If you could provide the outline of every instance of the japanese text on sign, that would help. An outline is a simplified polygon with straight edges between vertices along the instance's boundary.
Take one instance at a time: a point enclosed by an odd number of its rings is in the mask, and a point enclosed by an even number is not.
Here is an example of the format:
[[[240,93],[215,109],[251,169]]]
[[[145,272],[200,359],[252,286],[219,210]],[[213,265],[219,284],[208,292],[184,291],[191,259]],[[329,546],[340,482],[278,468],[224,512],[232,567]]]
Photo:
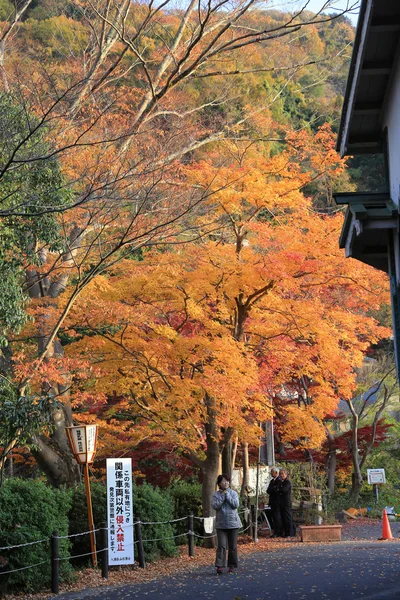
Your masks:
[[[381,468],[382,469],[367,469],[368,483],[371,484],[385,484],[386,482],[385,473],[385,469]]]
[[[108,515],[108,531],[109,565],[134,564],[134,536],[132,502],[132,468],[131,459],[123,458],[125,459],[107,459],[107,493]]]

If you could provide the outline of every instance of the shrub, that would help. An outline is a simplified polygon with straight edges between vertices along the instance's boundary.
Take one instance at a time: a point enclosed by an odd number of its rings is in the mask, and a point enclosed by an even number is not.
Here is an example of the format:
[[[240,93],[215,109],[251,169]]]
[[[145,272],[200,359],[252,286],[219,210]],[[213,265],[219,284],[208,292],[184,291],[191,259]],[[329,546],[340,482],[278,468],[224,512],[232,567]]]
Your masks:
[[[357,502],[349,496],[350,489],[342,492],[336,491],[332,496],[326,496],[326,505],[327,511],[330,515],[334,515],[337,511],[346,510],[351,507],[358,508],[367,508],[367,517],[372,518],[381,518],[383,509],[387,506],[394,506],[398,513],[400,509],[400,490],[389,484],[379,486],[379,500],[376,504],[372,486],[364,482]]]
[[[201,483],[194,483],[180,480],[172,483],[169,489],[174,505],[174,519],[186,517],[192,512],[195,517],[202,517],[202,511]],[[176,534],[182,534],[188,530],[188,524],[186,519],[175,524]],[[197,535],[204,536],[203,523],[201,520],[194,518],[194,531]],[[187,539],[183,535],[177,539],[177,544],[181,545],[187,543]],[[195,537],[195,544],[202,543],[200,538]]]
[[[358,506],[369,507],[368,515],[369,517],[378,519],[382,518],[382,512],[385,507],[394,507],[396,513],[400,512],[400,491],[395,487],[389,483],[379,486],[379,498],[377,504],[374,495],[372,485],[364,484],[359,499]]]
[[[174,517],[173,508],[173,501],[168,493],[145,483],[140,486],[133,486],[133,497],[134,517],[138,516],[143,521],[172,521]],[[145,559],[150,562],[160,556],[173,556],[176,552],[175,541],[173,537],[175,533],[172,523],[161,525],[143,525],[142,530],[143,539],[156,539],[157,541],[144,543]],[[75,534],[88,530],[87,511],[85,492],[84,486],[78,486],[73,492],[71,509],[69,513],[70,525],[70,534]],[[94,522],[97,529],[103,522],[107,521],[107,491],[105,483],[91,483]],[[72,556],[90,552],[90,544],[89,535],[72,537]],[[90,556],[78,558],[73,561],[75,565],[89,564]],[[100,538],[97,533],[97,543],[99,548]]]
[[[172,521],[174,518],[174,506],[173,501],[168,492],[145,483],[140,486],[134,486],[133,491],[133,496],[134,514],[139,517],[142,522],[161,522]],[[159,555],[168,556],[172,556],[176,554],[175,535],[173,524],[167,523],[159,525],[142,525],[142,532],[143,540],[158,540],[156,541],[149,541],[144,543],[144,548],[146,560],[150,561],[155,560]]]
[[[69,534],[75,536],[71,538],[71,555],[73,556],[85,554],[90,552],[90,538],[89,534],[76,536],[75,534],[88,531],[89,529],[85,487],[83,483],[73,489],[72,494],[71,508],[68,515],[69,521]],[[91,490],[94,524],[96,529],[107,520],[107,491],[104,483],[96,482],[91,482]],[[91,564],[91,558],[90,555],[72,559],[74,566],[81,566]],[[96,539],[97,548],[99,548],[101,543],[101,532],[96,532]]]
[[[1,546],[11,546],[46,539],[44,543],[20,547],[8,551],[4,550],[0,551],[2,558],[1,562],[9,570],[20,568],[41,563],[37,568],[27,569],[11,573],[7,578],[7,587],[14,589],[22,588],[26,591],[35,590],[49,586],[51,578],[50,561],[50,546],[49,539],[53,531],[57,530],[60,536],[68,535],[68,520],[67,515],[70,504],[70,495],[68,491],[51,488],[42,481],[14,479],[6,480],[0,490],[0,534]],[[66,581],[73,573],[68,560],[61,560],[60,565],[60,578]],[[59,557],[68,557],[70,544],[68,539],[59,539]],[[5,580],[1,576],[0,582],[5,588]]]

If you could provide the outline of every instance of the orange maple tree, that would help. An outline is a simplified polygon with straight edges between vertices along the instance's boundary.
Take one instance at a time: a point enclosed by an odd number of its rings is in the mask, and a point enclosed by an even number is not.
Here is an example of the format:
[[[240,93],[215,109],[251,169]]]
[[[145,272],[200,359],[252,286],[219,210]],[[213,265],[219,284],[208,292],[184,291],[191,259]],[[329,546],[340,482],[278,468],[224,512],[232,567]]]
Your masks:
[[[343,217],[317,215],[299,189],[324,168],[339,172],[343,166],[333,152],[331,135],[324,128],[316,139],[295,135],[287,151],[271,158],[253,151],[246,154],[218,169],[200,166],[202,186],[209,189],[215,186],[210,207],[221,217],[221,229],[196,243],[146,252],[141,260],[124,260],[106,276],[95,279],[83,293],[84,303],[76,305],[69,315],[67,332],[73,340],[67,353],[75,359],[90,356],[102,373],[92,384],[93,401],[104,420],[105,431],[119,429],[127,449],[151,439],[161,441],[190,458],[203,472],[203,507],[206,515],[210,514],[210,499],[223,449],[236,435],[241,442],[257,444],[260,433],[259,423],[276,413],[282,437],[311,447],[320,445],[325,435],[324,416],[335,409],[340,397],[350,397],[355,388],[355,368],[361,364],[367,346],[389,333],[366,313],[385,299],[387,288],[383,274],[344,258],[336,245]],[[79,406],[79,382],[77,388],[77,411],[85,413],[87,406]],[[119,403],[103,403],[112,396],[121,398]]]
[[[35,239],[36,260],[26,266],[26,291],[33,300],[30,314],[36,319],[13,344],[12,370],[20,395],[32,389],[44,390],[61,401],[60,409],[54,412],[54,431],[50,440],[42,436],[36,444],[38,460],[54,485],[77,481],[77,471],[72,462],[64,430],[72,421],[70,395],[84,368],[95,378],[87,357],[65,357],[67,329],[73,326],[77,313],[82,321],[83,300],[90,301],[95,278],[106,282],[116,262],[146,253],[146,248],[203,239],[205,245],[194,246],[196,252],[209,252],[213,245],[226,252],[236,243],[233,261],[236,266],[242,259],[244,242],[257,239],[256,228],[270,211],[272,221],[281,218],[275,208],[281,203],[283,215],[303,199],[297,190],[320,172],[331,169],[332,150],[319,133],[320,146],[304,133],[284,135],[271,120],[271,107],[286,87],[285,76],[264,82],[265,74],[290,72],[290,78],[305,65],[308,50],[297,39],[299,29],[308,29],[315,38],[319,23],[333,21],[335,17],[300,12],[279,17],[253,10],[253,2],[234,2],[227,11],[224,1],[202,6],[190,0],[177,10],[168,1],[162,5],[80,0],[73,3],[75,18],[60,15],[39,22],[31,19],[21,22],[22,13],[29,8],[30,0],[25,0],[11,21],[5,24],[0,53],[3,90],[13,93],[27,124],[26,137],[8,147],[3,174],[51,156],[60,159],[65,185],[71,193],[68,205],[50,207],[59,213],[61,235],[57,249]],[[239,288],[236,331],[226,324],[231,345],[242,344],[249,364],[244,373],[258,373],[253,340],[249,346],[244,333],[250,322],[249,311],[239,304],[246,295]],[[31,219],[29,200],[21,204],[8,195],[1,215],[13,218],[21,210]],[[49,151],[26,153],[26,146],[36,130],[44,131],[49,144]],[[258,296],[251,299],[252,306],[269,296],[267,287],[261,294],[255,280],[244,284]],[[270,146],[261,151],[252,143],[261,136],[264,144],[274,138],[274,158]],[[243,387],[264,396],[265,392],[249,382]],[[85,316],[96,324],[99,310]],[[293,150],[282,152],[281,141],[286,141]],[[249,204],[250,213],[242,217],[237,214]],[[244,168],[243,145],[249,139]],[[221,256],[220,272],[229,261]],[[282,39],[291,40],[289,53]],[[276,52],[264,51],[278,43]],[[80,398],[90,399],[90,390]],[[222,149],[215,144],[227,140]],[[239,421],[233,426],[240,431]]]

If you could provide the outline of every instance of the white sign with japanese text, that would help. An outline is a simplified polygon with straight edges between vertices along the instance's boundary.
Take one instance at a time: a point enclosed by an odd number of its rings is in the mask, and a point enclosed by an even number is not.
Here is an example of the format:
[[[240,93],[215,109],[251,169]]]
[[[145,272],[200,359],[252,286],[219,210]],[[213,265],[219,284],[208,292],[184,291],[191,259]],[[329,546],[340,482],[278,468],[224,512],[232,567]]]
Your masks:
[[[383,468],[379,468],[381,469],[367,469],[368,483],[369,484],[385,484],[386,482],[385,473],[385,469]]]
[[[109,565],[134,564],[134,528],[132,498],[132,459],[128,458],[121,458],[119,459],[107,459],[107,491],[108,521],[108,561]]]

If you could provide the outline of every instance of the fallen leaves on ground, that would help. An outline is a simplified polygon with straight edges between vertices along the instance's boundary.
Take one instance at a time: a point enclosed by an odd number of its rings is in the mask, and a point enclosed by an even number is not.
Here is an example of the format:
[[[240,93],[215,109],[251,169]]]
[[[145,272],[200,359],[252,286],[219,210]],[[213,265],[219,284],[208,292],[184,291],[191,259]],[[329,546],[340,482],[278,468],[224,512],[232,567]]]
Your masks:
[[[195,546],[195,557],[189,557],[187,546],[178,547],[179,555],[171,558],[164,558],[152,563],[147,563],[145,569],[141,569],[137,564],[127,567],[110,568],[108,580],[102,578],[100,569],[95,570],[90,568],[75,572],[75,581],[67,584],[60,584],[60,593],[79,591],[90,588],[123,584],[148,582],[157,579],[172,576],[181,571],[191,572],[201,566],[209,565],[210,569],[214,569],[215,550]],[[271,551],[294,545],[300,542],[299,538],[292,538],[285,540],[262,538],[256,544],[250,537],[246,536],[248,543],[239,545],[239,555],[245,555],[261,551]],[[35,594],[24,593],[7,595],[5,600],[45,600],[55,596],[51,592]]]
[[[189,557],[187,546],[182,546],[178,548],[179,555],[171,558],[164,558],[152,563],[147,563],[145,569],[141,569],[137,563],[133,566],[110,569],[107,581],[101,577],[101,570],[89,568],[75,572],[75,581],[68,584],[60,584],[60,593],[79,591],[90,588],[135,583],[142,583],[166,577],[170,577],[182,571],[188,572],[195,571],[198,567],[210,565],[210,569],[214,569],[215,550],[195,546],[195,557]],[[260,537],[258,543],[253,542],[251,536],[241,536],[239,544],[239,556],[265,551],[273,551],[291,547],[301,544],[300,538],[274,539],[267,537]],[[371,539],[374,530],[382,521],[365,518],[358,518],[343,525],[343,530],[352,535],[356,534],[353,539]],[[6,596],[4,600],[46,600],[55,596],[51,592],[35,594],[20,593]],[[324,542],[323,545],[335,544],[338,542]],[[314,541],[313,546],[319,543]]]

